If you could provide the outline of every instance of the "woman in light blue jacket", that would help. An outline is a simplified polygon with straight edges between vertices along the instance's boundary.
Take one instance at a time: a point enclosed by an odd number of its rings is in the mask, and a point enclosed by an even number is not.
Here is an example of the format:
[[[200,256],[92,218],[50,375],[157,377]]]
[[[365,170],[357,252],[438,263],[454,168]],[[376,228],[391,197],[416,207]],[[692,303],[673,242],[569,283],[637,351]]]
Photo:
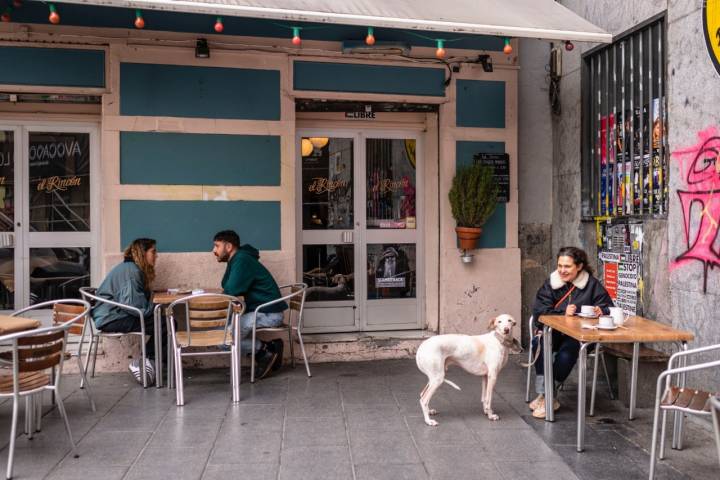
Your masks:
[[[152,293],[151,285],[155,277],[154,267],[157,257],[156,240],[147,238],[140,238],[133,241],[124,251],[124,261],[111,270],[96,291],[98,296],[123,304],[135,307],[142,311],[144,320],[146,335],[150,337],[146,347],[147,361],[144,369],[150,383],[154,382],[155,372],[154,365],[155,353]],[[141,331],[140,318],[132,312],[104,303],[99,303],[92,311],[92,316],[97,329],[105,333],[124,333]],[[138,360],[133,360],[128,367],[137,382],[142,383],[141,370]]]

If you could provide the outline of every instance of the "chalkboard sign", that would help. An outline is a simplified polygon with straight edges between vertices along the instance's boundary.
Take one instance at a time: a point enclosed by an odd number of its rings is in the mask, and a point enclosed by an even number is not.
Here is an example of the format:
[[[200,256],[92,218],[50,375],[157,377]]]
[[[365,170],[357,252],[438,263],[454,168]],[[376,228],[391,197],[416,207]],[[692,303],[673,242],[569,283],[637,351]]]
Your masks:
[[[473,158],[475,163],[485,165],[493,168],[494,172],[493,176],[499,188],[498,193],[498,202],[505,203],[509,202],[510,182],[509,155],[506,153],[476,153]]]

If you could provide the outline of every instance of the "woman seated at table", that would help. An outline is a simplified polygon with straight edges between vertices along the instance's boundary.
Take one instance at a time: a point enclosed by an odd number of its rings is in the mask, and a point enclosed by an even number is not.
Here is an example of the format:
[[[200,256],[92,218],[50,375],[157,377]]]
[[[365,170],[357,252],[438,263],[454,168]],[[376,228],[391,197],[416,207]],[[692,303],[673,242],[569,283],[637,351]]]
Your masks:
[[[138,308],[143,314],[146,336],[150,336],[146,344],[146,362],[144,369],[148,384],[154,382],[155,376],[154,360],[155,356],[153,305],[151,297],[152,293],[151,285],[155,277],[154,267],[157,259],[156,240],[147,238],[137,238],[124,250],[124,261],[111,270],[96,291],[96,295],[122,304]],[[97,328],[104,333],[125,333],[141,331],[140,318],[130,311],[104,303],[99,303],[92,309],[92,316]],[[141,370],[139,360],[130,361],[129,369],[135,380],[142,384]]]
[[[613,302],[603,285],[593,275],[593,269],[589,266],[586,252],[576,247],[564,247],[559,250],[557,257],[557,268],[537,292],[533,310],[535,329],[543,328],[538,320],[541,315],[575,315],[582,306],[594,306],[594,315],[608,314]],[[554,330],[552,340],[554,357],[553,364],[553,376],[556,388],[567,379],[578,358],[580,346],[579,342],[573,338]],[[546,410],[544,394],[545,390],[542,344],[539,336],[535,336],[532,343],[533,351],[540,347],[540,352],[535,362],[537,397],[529,404],[533,417],[544,418]],[[556,395],[553,407],[556,411],[560,406]]]

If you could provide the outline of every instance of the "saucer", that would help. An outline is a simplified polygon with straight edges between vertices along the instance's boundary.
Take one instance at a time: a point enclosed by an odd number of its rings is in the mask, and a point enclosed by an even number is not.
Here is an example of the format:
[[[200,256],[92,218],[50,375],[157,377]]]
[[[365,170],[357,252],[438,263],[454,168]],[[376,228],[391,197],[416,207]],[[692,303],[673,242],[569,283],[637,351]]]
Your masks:
[[[606,330],[614,330],[618,328],[618,326],[617,325],[607,326],[603,326],[597,323],[596,328]]]
[[[598,315],[593,314],[595,313],[589,314],[579,312],[575,314],[583,318],[598,318]]]

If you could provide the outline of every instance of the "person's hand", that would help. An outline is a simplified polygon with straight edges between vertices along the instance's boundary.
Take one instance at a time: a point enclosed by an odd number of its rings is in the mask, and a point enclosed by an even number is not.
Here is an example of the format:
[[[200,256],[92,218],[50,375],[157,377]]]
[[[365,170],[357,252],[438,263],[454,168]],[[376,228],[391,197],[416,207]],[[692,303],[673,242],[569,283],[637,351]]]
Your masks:
[[[594,308],[594,313],[596,316],[600,316],[604,314],[603,313],[601,308],[602,307],[596,306]]]
[[[566,310],[565,314],[568,316],[574,316],[577,310],[577,305],[571,304],[569,304],[566,309]]]

